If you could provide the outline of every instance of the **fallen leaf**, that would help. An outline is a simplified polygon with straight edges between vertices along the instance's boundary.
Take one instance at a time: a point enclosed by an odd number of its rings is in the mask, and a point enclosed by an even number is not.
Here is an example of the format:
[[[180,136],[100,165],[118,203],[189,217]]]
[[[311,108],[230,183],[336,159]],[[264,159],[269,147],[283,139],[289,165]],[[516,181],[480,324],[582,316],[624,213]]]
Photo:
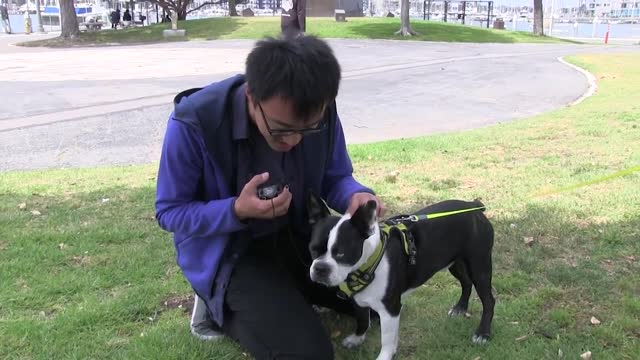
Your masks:
[[[26,203],[20,203],[18,206],[18,207],[20,210],[24,210],[26,207],[27,206]]]
[[[591,351],[588,351],[580,355],[581,359],[586,360],[591,360],[592,356],[592,355]]]
[[[341,335],[341,331],[339,330],[334,330],[336,331],[332,332],[331,336],[332,338],[336,338],[340,336]]]
[[[37,210],[33,210],[31,211],[32,215],[36,216],[40,216],[41,214],[42,213]]]
[[[58,246],[60,250],[63,250],[66,246],[64,243],[60,243]]]
[[[509,323],[515,325],[516,325],[520,323],[517,321],[513,321]]]
[[[525,245],[530,246],[533,244],[534,240],[534,238],[532,237],[524,237],[524,241]]]
[[[479,356],[473,359],[474,360],[479,360],[482,358]]]
[[[103,198],[102,201],[102,203],[106,203],[110,201],[110,199],[108,198]]]
[[[513,223],[511,223],[510,225],[510,229],[511,227],[512,229],[517,227],[517,225]]]
[[[595,325],[599,325],[601,322],[600,320],[593,316],[592,316],[590,320],[591,324]]]
[[[627,256],[626,258],[631,261],[636,261],[636,257],[634,256]]]
[[[514,340],[519,341],[521,341],[526,339],[527,337],[528,339],[528,335],[524,335],[524,336],[519,337]]]
[[[399,171],[393,171],[385,176],[385,181],[392,183],[395,183],[397,180],[399,173],[400,175]]]

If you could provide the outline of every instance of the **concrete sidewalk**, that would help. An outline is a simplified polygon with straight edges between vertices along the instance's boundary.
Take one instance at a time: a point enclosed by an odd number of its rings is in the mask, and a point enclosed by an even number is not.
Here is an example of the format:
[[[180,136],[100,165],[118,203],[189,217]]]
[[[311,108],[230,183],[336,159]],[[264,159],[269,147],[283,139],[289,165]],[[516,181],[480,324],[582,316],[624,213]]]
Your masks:
[[[0,93],[4,94],[0,108],[0,170],[143,163],[157,160],[166,122],[171,110],[171,98],[181,90],[206,84],[243,71],[245,57],[254,41],[210,41],[122,47],[39,51],[31,49],[0,52]],[[579,46],[567,45],[431,43],[408,41],[330,40],[343,68],[343,80],[338,101],[339,110],[348,142],[357,143],[467,129],[529,116],[566,105],[582,95],[587,89],[586,77],[556,60],[560,56],[583,52],[634,51],[626,47]]]

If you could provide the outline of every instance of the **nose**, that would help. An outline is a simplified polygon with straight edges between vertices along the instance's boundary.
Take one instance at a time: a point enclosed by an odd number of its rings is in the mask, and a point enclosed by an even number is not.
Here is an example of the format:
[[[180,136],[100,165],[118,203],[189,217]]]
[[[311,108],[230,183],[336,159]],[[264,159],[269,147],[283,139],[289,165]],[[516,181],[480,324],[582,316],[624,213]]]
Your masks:
[[[298,134],[291,134],[293,135],[289,135],[282,138],[281,141],[292,147],[298,144],[302,139],[302,135]]]
[[[330,268],[328,264],[323,262],[317,262],[314,266],[314,273],[319,277],[326,277],[328,276],[330,272]]]

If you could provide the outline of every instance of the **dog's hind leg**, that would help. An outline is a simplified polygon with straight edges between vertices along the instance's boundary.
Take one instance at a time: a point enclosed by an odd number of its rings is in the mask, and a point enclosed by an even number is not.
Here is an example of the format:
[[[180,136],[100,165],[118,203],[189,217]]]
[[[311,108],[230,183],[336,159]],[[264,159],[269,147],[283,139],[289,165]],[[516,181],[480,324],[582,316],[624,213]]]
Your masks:
[[[472,281],[464,263],[461,259],[457,259],[454,263],[449,269],[450,273],[459,280],[461,287],[461,295],[457,303],[454,307],[449,310],[448,315],[450,316],[467,315],[469,300],[472,288]]]
[[[482,303],[483,309],[480,324],[472,338],[472,342],[479,344],[485,343],[490,339],[491,325],[494,313],[495,300],[492,293],[492,287],[491,283],[492,277],[492,265],[491,254],[475,258],[469,261],[471,277],[477,293]]]
[[[370,307],[361,307],[355,304],[355,315],[357,322],[357,327],[355,333],[348,336],[342,342],[343,346],[348,348],[352,348],[361,344],[365,339],[366,333],[369,328],[370,324]]]

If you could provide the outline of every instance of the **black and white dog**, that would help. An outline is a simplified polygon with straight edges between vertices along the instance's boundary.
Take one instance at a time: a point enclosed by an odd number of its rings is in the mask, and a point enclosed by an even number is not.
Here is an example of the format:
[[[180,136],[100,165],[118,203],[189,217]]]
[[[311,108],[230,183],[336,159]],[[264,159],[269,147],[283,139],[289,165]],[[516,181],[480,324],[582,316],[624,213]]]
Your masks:
[[[310,269],[311,280],[329,287],[338,287],[354,274],[373,263],[375,268],[364,287],[350,295],[356,303],[357,330],[343,340],[343,346],[352,347],[361,344],[369,327],[370,308],[379,313],[381,328],[381,351],[377,359],[392,359],[397,349],[402,296],[425,283],[436,273],[447,268],[460,281],[462,293],[457,303],[449,312],[450,316],[466,314],[473,284],[484,308],[480,324],[472,338],[473,343],[484,343],[489,340],[495,302],[492,292],[492,251],[494,235],[493,227],[481,210],[414,222],[410,224],[404,235],[399,231],[383,232],[376,216],[376,204],[374,200],[358,208],[354,215],[332,216],[322,200],[313,194],[309,197],[307,205],[312,232],[309,248],[313,262]],[[431,214],[485,206],[478,201],[468,202],[457,200],[448,200],[425,207],[414,214]],[[414,240],[414,252],[409,254],[403,240],[408,236]]]

